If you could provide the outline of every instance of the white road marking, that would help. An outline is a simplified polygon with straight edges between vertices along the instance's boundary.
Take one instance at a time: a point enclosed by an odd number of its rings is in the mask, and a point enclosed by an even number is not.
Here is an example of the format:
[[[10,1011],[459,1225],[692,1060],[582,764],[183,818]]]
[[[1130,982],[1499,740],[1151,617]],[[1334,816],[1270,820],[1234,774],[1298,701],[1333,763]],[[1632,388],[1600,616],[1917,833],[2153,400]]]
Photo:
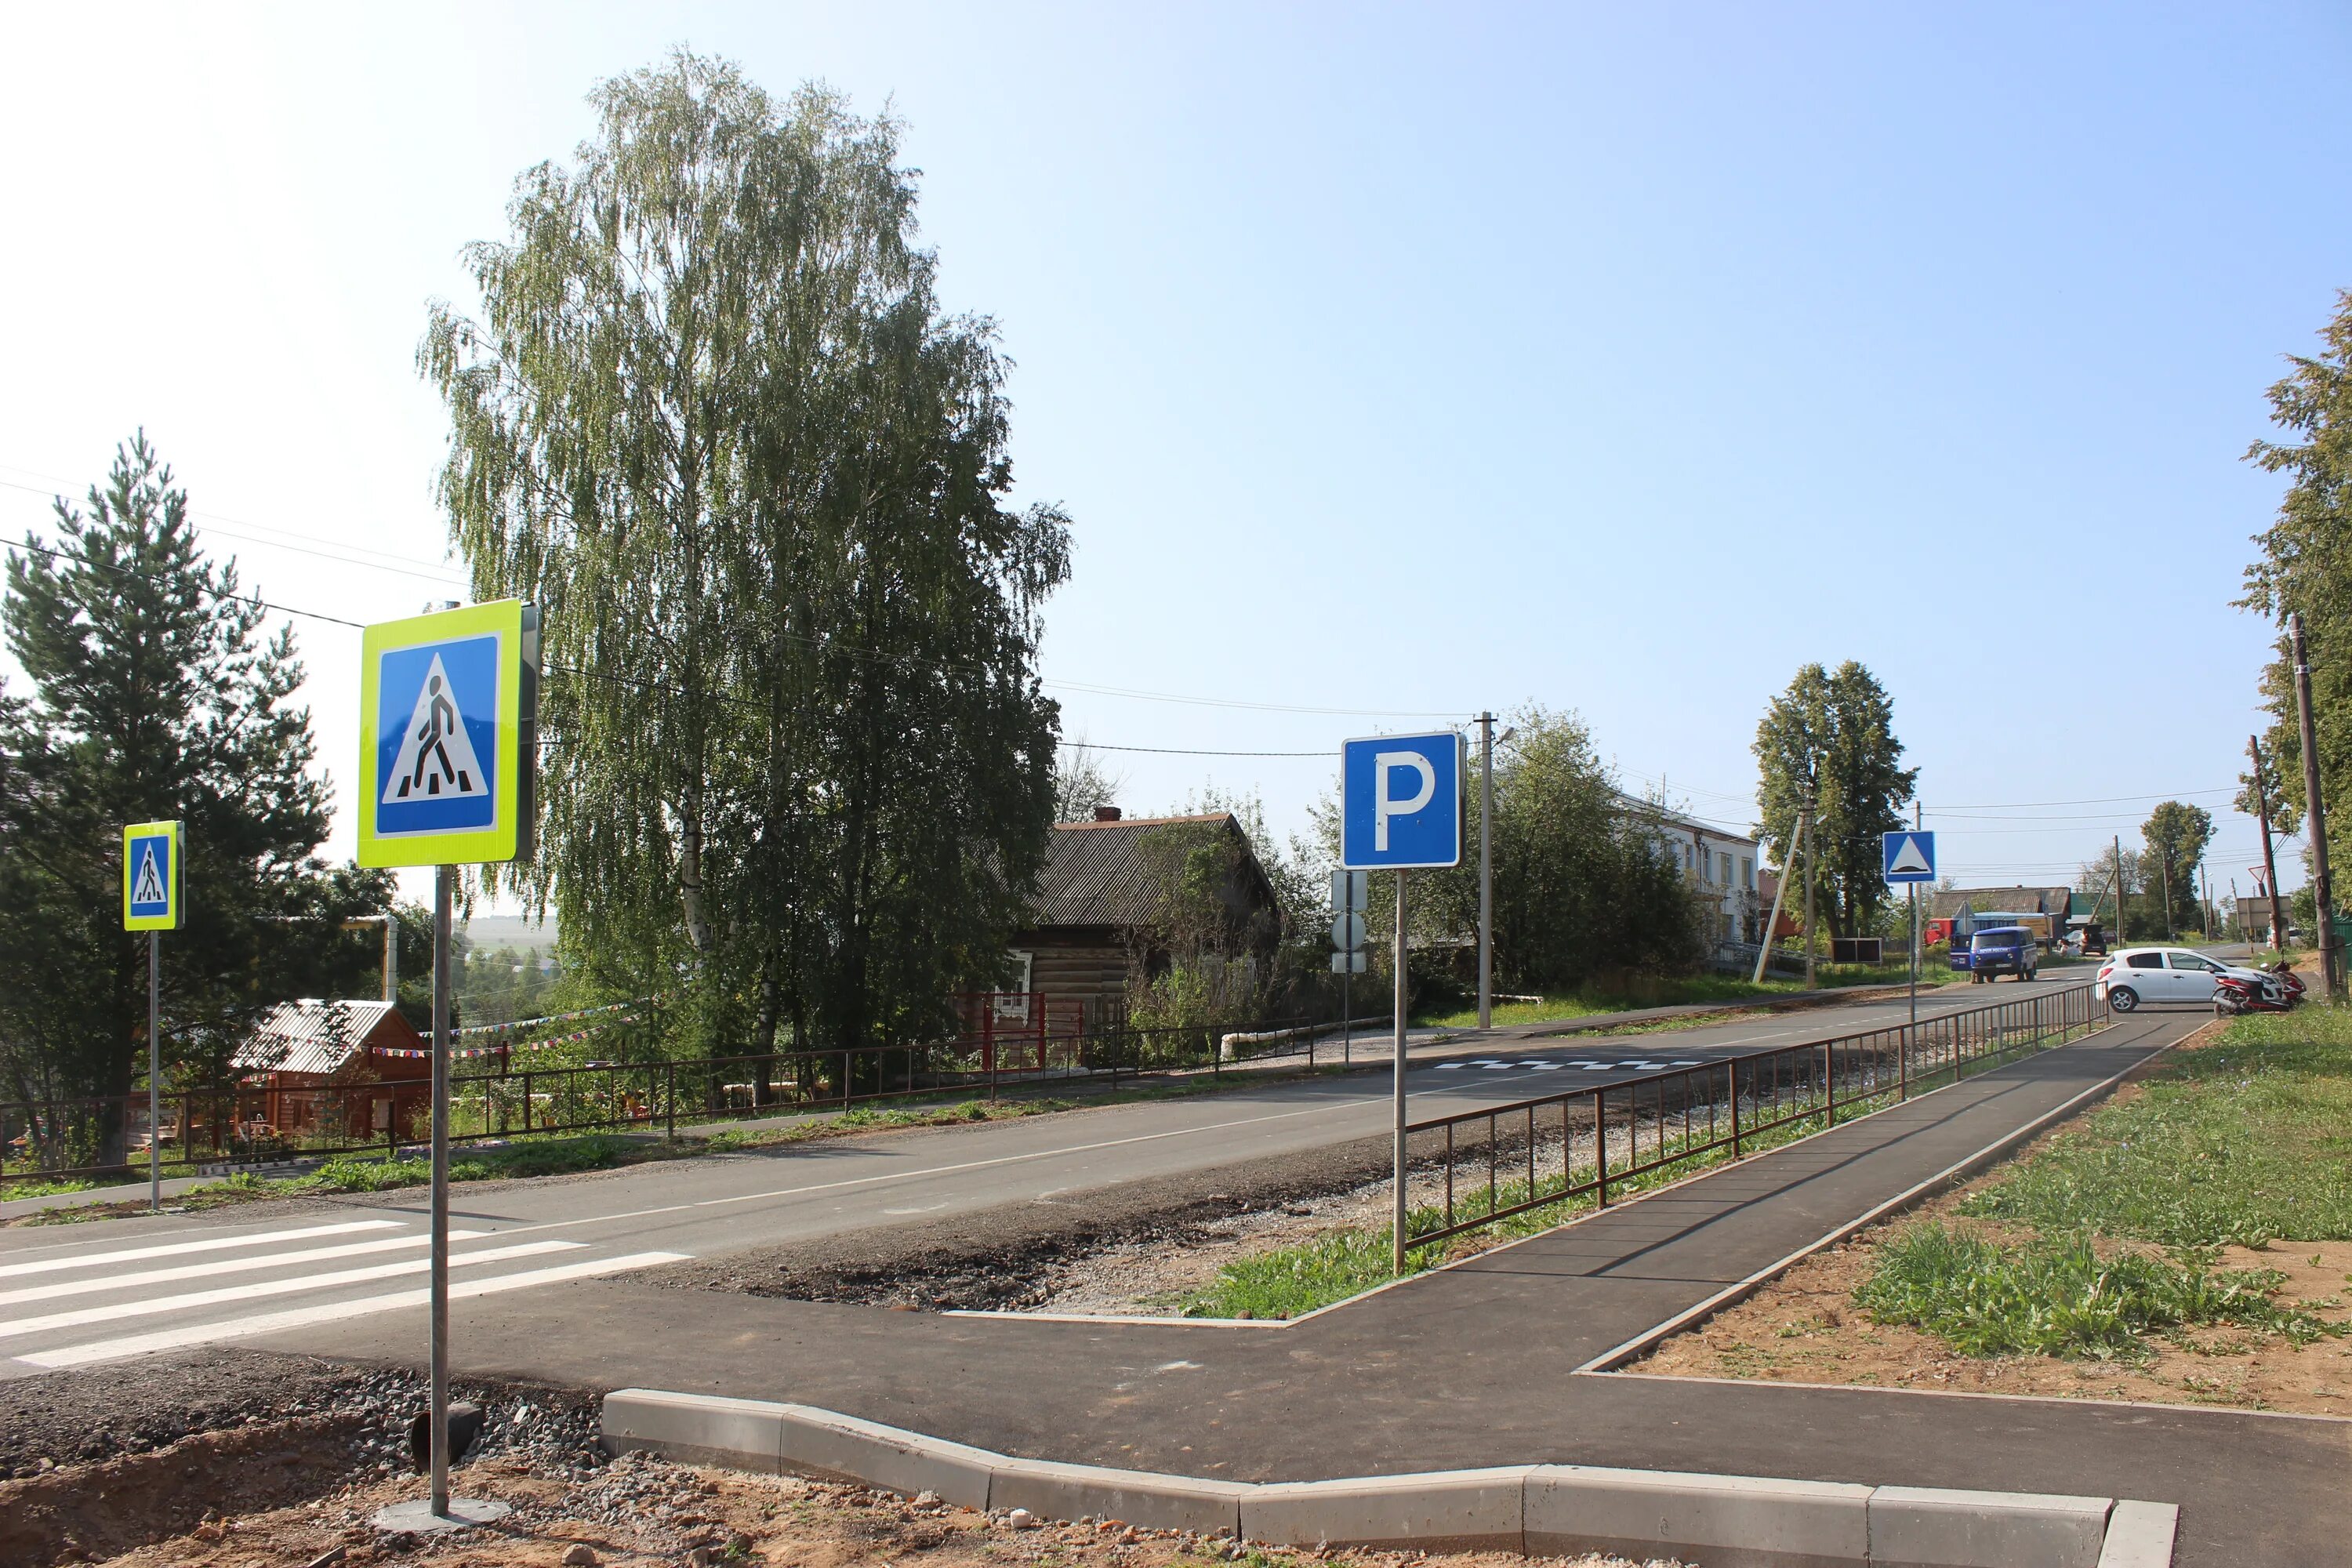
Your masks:
[[[331,1247],[219,1260],[205,1263],[0,1291],[0,1306],[263,1268],[308,1263],[426,1246],[430,1236],[420,1234]],[[462,1228],[449,1232],[451,1241],[478,1239],[495,1233]]]
[[[0,1338],[18,1335],[310,1290],[425,1272],[432,1266],[429,1257],[364,1268],[164,1297],[147,1298],[22,1319],[0,1321]],[[452,1267],[463,1267],[583,1247],[586,1243],[560,1240],[546,1240],[452,1256]]]
[[[372,1230],[396,1228],[404,1222],[377,1219],[306,1227],[284,1231],[249,1234],[47,1259],[35,1262],[0,1265],[0,1277],[11,1277],[215,1250]]]
[[[415,1289],[66,1347],[20,1355],[16,1360],[52,1370],[120,1359],[149,1352],[274,1332],[428,1304],[429,1289]],[[470,1298],[685,1260],[690,1254],[652,1251],[588,1260],[537,1270],[454,1283],[448,1291],[452,1300]]]

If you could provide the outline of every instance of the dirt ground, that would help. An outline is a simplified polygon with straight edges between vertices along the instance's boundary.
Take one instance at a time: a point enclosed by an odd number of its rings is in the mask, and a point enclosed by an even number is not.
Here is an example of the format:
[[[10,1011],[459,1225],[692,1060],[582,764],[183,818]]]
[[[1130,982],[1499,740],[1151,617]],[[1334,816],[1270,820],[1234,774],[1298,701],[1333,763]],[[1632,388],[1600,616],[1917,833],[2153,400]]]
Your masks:
[[[2035,1356],[1978,1358],[1955,1353],[1939,1338],[1906,1326],[1876,1324],[1852,1297],[1874,1268],[1876,1246],[1895,1229],[1924,1216],[1950,1220],[1965,1196],[2001,1178],[1998,1168],[1959,1189],[1805,1260],[1752,1296],[1622,1369],[1626,1373],[1952,1390],[1977,1393],[2200,1405],[2352,1417],[2352,1335],[2304,1345],[2222,1326],[2148,1343],[2155,1355],[2143,1365]],[[2352,1242],[2277,1242],[2265,1250],[2222,1248],[2220,1268],[2275,1269],[2288,1276],[2276,1299],[2299,1302],[2326,1321],[2352,1323]],[[2219,1032],[2213,1026],[2174,1048],[2202,1049]],[[2116,1092],[2118,1101],[2141,1091],[2128,1083]],[[1995,1236],[2011,1237],[2003,1228],[1969,1221]],[[2057,1134],[2053,1131],[2028,1146],[2029,1154]]]
[[[1012,1562],[1056,1568],[1177,1568],[1237,1561],[1251,1568],[1328,1561],[1394,1568],[1412,1563],[1455,1568],[1520,1568],[1528,1560],[1502,1552],[1432,1558],[1419,1553],[1259,1552],[1218,1538],[1133,1530],[1115,1521],[1049,1521],[1017,1513],[992,1515],[856,1487],[681,1467],[635,1453],[605,1463],[582,1444],[582,1422],[558,1415],[543,1426],[556,1440],[510,1443],[452,1473],[457,1496],[504,1500],[514,1511],[492,1524],[436,1537],[383,1531],[373,1523],[378,1509],[422,1495],[422,1481],[369,1462],[384,1424],[314,1415],[198,1435],[149,1453],[59,1468],[0,1484],[0,1560],[28,1568],[103,1562],[122,1568],[330,1568],[335,1564],[431,1564],[435,1568],[588,1568],[596,1564],[767,1564],[781,1568],[1000,1568]],[[1633,1568],[1621,1558],[1567,1559],[1577,1568]],[[512,1398],[493,1407],[491,1427],[516,1426]],[[198,1494],[223,1500],[191,1514]]]

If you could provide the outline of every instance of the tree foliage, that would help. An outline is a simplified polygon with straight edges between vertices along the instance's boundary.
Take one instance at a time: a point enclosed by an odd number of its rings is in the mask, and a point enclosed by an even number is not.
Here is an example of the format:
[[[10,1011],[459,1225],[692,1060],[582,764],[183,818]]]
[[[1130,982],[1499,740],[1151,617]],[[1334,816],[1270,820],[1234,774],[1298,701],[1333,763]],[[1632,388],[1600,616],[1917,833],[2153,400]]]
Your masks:
[[[314,854],[329,830],[326,785],[315,773],[308,711],[289,701],[303,677],[289,631],[263,636],[264,610],[241,592],[235,565],[206,563],[188,521],[187,497],[142,436],[120,449],[106,485],[90,489],[85,509],[57,501],[55,544],[37,537],[9,558],[4,618],[9,647],[31,682],[27,697],[0,696],[0,1092],[12,1099],[127,1095],[145,1066],[146,937],[121,931],[121,828],[131,821],[182,820],[184,926],[162,942],[166,1059],[189,1078],[215,1082],[257,1010],[290,994],[373,994],[377,943],[341,931],[343,918],[388,908],[393,889],[385,874],[327,869]],[[119,1149],[120,1118],[109,1118],[99,1136]]]
[[[2339,294],[2336,313],[2321,331],[2322,349],[2317,354],[2290,356],[2291,372],[2268,390],[2272,421],[2288,438],[2253,441],[2246,460],[2290,480],[2272,526],[2254,537],[2260,557],[2247,568],[2241,605],[2264,615],[2284,629],[2290,614],[2302,614],[2310,664],[2322,793],[2331,813],[2343,809],[2352,780],[2352,289]],[[2264,749],[2274,829],[2291,834],[2300,828],[2305,799],[2301,741],[2289,642],[2283,635],[2260,682],[2263,704],[2272,716]],[[2252,815],[2255,802],[2249,771],[2239,806]]]
[[[2172,799],[2157,805],[2142,829],[2146,847],[2139,871],[2141,886],[2159,917],[2158,923],[2172,930],[2200,928],[2204,924],[2195,886],[2196,874],[2213,833],[2213,818],[2206,809]],[[2170,904],[2168,911],[2165,901],[2168,890]]]
[[[1816,794],[1816,820],[1809,852],[1818,851],[1817,900],[1822,917],[1834,935],[1853,935],[1871,931],[1888,892],[1882,872],[1882,835],[1907,826],[1901,808],[1913,798],[1918,770],[1899,765],[1904,749],[1893,731],[1891,698],[1863,665],[1848,660],[1832,672],[1817,662],[1802,666],[1785,692],[1772,700],[1753,743],[1761,775],[1762,841],[1774,862],[1784,868],[1807,786]]]
[[[1631,977],[1685,973],[1704,957],[1707,941],[1689,884],[1664,851],[1655,808],[1627,797],[1594,749],[1589,727],[1577,716],[1530,706],[1509,716],[1510,739],[1496,742],[1492,836],[1495,964],[1498,985],[1507,990],[1569,991]],[[1474,758],[1467,795],[1465,853],[1458,868],[1413,873],[1407,915],[1419,937],[1455,942],[1476,936],[1479,884],[1476,853],[1481,808]],[[1375,953],[1383,952],[1394,931],[1392,902],[1377,885],[1368,903]],[[1336,862],[1339,826],[1336,802],[1318,812],[1318,827]]]
[[[524,595],[544,607],[541,855],[514,879],[538,909],[559,906],[567,967],[617,994],[676,990],[690,1047],[769,1046],[785,1023],[796,1040],[845,1046],[904,1038],[941,1026],[950,988],[1001,979],[1005,944],[1041,870],[1052,814],[1056,712],[1034,672],[1043,601],[1067,575],[1066,520],[1052,507],[1010,510],[1004,364],[987,319],[941,313],[932,255],[915,245],[915,175],[898,163],[898,128],[812,86],[778,103],[727,64],[682,54],[596,90],[599,131],[569,168],[542,163],[518,181],[509,239],[466,252],[483,305],[478,321],[436,305],[419,357],[453,418],[440,495],[480,596]]]

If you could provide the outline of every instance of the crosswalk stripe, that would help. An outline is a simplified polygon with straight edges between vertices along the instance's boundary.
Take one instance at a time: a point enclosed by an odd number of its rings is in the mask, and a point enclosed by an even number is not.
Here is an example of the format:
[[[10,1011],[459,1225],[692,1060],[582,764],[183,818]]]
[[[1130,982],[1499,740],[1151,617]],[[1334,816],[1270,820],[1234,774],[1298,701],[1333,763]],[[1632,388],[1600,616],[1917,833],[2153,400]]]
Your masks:
[[[429,1290],[417,1289],[398,1292],[26,1353],[16,1360],[55,1370],[193,1345],[265,1334],[428,1304]],[[685,1260],[689,1254],[653,1251],[577,1262],[541,1269],[453,1283],[449,1294],[454,1300]]]
[[[423,1272],[432,1266],[428,1257],[369,1267],[163,1297],[152,1297],[0,1322],[0,1338],[268,1297],[296,1293]],[[583,1247],[588,1243],[551,1239],[453,1255],[452,1267],[464,1267]]]
[[[173,1256],[380,1229],[399,1228],[402,1222],[388,1220],[364,1220],[266,1233],[257,1233],[45,1259],[27,1263],[0,1264],[0,1279]]]
[[[324,1247],[226,1259],[90,1279],[81,1279],[0,1291],[0,1306],[157,1284],[189,1279],[288,1266],[425,1246],[430,1237],[419,1234]],[[496,1233],[464,1229],[449,1232],[451,1241],[478,1239]]]

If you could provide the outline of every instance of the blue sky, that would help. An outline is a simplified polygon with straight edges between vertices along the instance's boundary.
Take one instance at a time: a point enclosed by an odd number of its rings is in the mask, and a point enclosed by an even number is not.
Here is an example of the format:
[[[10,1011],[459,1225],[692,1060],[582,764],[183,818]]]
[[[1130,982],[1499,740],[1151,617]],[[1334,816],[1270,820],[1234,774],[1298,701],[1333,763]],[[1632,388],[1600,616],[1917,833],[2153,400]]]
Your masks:
[[[1532,702],[1580,712],[1636,790],[1658,780],[1701,815],[1748,821],[1756,720],[1801,662],[1861,658],[1888,685],[1948,865],[1971,882],[2055,879],[2168,793],[2222,809],[2242,759],[2267,629],[2229,605],[2278,486],[2239,458],[2266,426],[2262,394],[2352,283],[2352,15],[2339,6],[760,6],[282,8],[48,8],[17,14],[0,80],[13,243],[0,249],[10,374],[0,386],[0,482],[2,532],[40,521],[44,488],[83,485],[141,423],[188,481],[215,538],[276,600],[363,620],[404,615],[446,590],[429,483],[445,427],[411,363],[428,296],[463,296],[457,247],[496,235],[514,174],[586,134],[588,86],[681,44],[732,57],[776,90],[814,77],[903,117],[949,302],[994,315],[1015,361],[1013,454],[1023,498],[1061,500],[1076,518],[1076,578],[1052,605],[1045,664],[1073,732],[1105,745],[1331,752],[1343,736]],[[1325,760],[1120,753],[1130,809],[1171,805],[1202,784],[1258,790],[1284,832],[1332,779]],[[357,633],[302,623],[326,766],[345,787],[353,770]],[[2223,814],[2216,884],[2257,858],[2253,826]]]

